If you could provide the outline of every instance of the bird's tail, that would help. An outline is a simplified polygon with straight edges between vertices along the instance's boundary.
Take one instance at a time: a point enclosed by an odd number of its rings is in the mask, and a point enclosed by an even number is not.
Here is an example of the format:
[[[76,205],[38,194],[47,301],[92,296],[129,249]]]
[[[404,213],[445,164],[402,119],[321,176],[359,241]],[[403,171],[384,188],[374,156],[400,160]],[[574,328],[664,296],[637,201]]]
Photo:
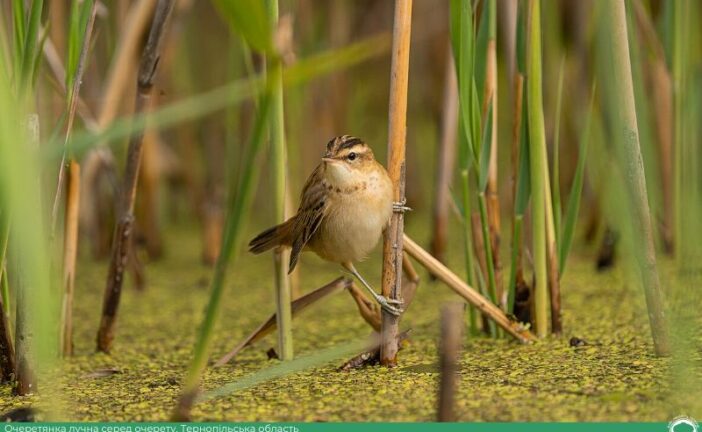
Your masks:
[[[290,224],[293,219],[291,219],[283,223],[272,227],[264,231],[259,234],[249,242],[249,251],[255,254],[260,254],[272,248],[280,246],[289,246],[288,235]]]

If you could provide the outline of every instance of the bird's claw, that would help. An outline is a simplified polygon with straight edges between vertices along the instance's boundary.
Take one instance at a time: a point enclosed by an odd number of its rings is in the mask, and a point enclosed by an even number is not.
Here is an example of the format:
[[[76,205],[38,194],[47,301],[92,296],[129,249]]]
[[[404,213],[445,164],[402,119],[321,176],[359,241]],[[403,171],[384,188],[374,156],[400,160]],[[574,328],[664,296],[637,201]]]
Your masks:
[[[407,211],[411,211],[412,209],[411,208],[406,206],[406,199],[401,200],[403,201],[397,202],[393,202],[393,212],[399,213],[403,213]]]
[[[396,307],[402,305],[402,300],[396,299],[392,299],[382,296],[378,296],[377,300],[380,305],[382,309],[394,316],[400,316],[403,311],[400,307]]]

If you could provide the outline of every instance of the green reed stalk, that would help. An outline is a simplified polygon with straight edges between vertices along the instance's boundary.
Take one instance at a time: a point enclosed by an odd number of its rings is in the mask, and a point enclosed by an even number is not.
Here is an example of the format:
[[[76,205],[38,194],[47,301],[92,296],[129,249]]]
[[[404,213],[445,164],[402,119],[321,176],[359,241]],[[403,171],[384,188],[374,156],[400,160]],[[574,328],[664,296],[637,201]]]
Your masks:
[[[464,251],[466,271],[466,280],[469,286],[476,286],[474,283],[474,264],[475,260],[473,254],[471,226],[471,205],[470,192],[469,171],[465,169],[460,172],[461,178],[462,202],[463,209],[464,229]],[[471,334],[474,335],[478,333],[478,314],[473,306],[469,306],[469,318]]]
[[[612,0],[603,8],[604,30],[609,50],[609,61],[611,65],[612,90],[616,93],[611,95],[614,137],[618,141],[616,147],[619,153],[629,199],[630,219],[636,221],[631,227],[633,236],[634,254],[641,274],[655,350],[658,355],[666,355],[671,351],[664,311],[663,297],[658,273],[647,192],[638,132],[626,21],[625,5],[624,0]]]
[[[562,211],[560,185],[560,174],[559,170],[560,164],[560,134],[562,110],[562,102],[565,62],[565,55],[561,60],[558,77],[556,106],[555,119],[555,126],[553,138],[552,183],[551,181],[553,222],[556,239],[555,237],[557,250],[560,250],[561,238],[561,225]]]
[[[527,94],[528,118],[530,137],[530,168],[532,203],[533,249],[534,269],[536,281],[535,292],[535,332],[540,337],[545,337],[548,331],[548,302],[546,240],[545,187],[543,154],[546,146],[543,108],[541,59],[541,33],[540,0],[529,0],[530,30],[528,35],[527,50]]]
[[[270,131],[272,168],[273,176],[273,194],[274,216],[276,224],[284,222],[286,218],[285,210],[287,161],[284,122],[284,103],[283,99],[282,62],[278,56],[270,56],[269,61],[270,68],[267,72],[271,91],[271,109],[269,123]],[[278,327],[278,345],[280,358],[285,361],[292,360],[294,355],[293,346],[290,278],[287,273],[290,255],[288,250],[280,248],[273,252],[275,269],[276,301],[276,314]],[[275,32],[278,21],[278,0],[268,0],[267,4],[271,31]]]

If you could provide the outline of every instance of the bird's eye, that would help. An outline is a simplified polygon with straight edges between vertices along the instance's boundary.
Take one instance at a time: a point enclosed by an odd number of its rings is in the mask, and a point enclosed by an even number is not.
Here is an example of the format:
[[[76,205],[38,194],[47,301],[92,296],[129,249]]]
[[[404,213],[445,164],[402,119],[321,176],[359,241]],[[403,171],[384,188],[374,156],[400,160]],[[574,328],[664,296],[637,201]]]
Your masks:
[[[352,152],[348,154],[347,158],[351,161],[355,160],[357,156],[355,152]]]

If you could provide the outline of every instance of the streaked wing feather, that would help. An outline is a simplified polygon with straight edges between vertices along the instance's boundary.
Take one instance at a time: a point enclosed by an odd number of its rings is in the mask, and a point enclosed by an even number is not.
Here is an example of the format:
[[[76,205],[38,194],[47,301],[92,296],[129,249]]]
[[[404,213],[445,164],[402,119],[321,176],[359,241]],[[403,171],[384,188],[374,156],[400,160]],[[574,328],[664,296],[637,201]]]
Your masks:
[[[324,186],[321,179],[323,167],[321,163],[310,176],[307,181],[302,191],[301,200],[292,230],[291,236],[292,240],[292,248],[289,267],[289,272],[292,272],[296,265],[300,254],[305,246],[310,240],[321,224],[326,212],[327,206],[327,197],[328,191]]]

